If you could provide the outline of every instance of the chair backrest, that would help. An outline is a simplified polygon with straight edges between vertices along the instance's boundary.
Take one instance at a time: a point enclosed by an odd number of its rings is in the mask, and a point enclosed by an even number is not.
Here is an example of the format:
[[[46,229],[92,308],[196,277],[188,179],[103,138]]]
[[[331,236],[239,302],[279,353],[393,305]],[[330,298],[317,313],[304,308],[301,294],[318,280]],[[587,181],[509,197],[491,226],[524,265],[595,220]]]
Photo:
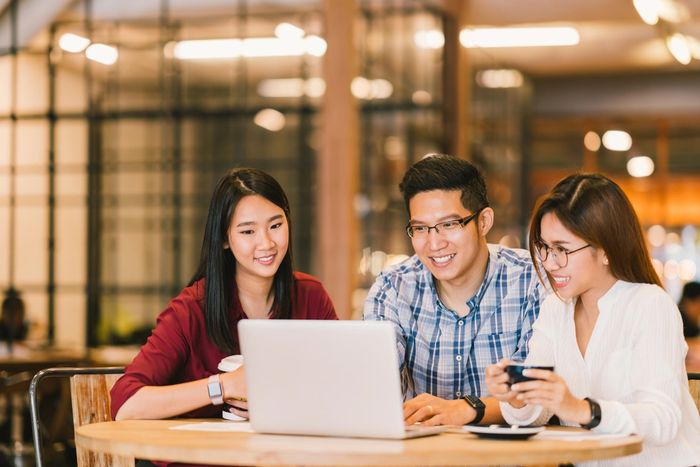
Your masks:
[[[30,385],[29,392],[30,405],[36,462],[37,467],[43,467],[43,453],[41,439],[41,429],[38,398],[38,387],[45,378],[70,377],[72,412],[73,410],[74,427],[111,420],[110,407],[110,389],[123,372],[123,367],[103,367],[101,368],[51,368],[42,370],[35,375]],[[133,458],[126,458],[87,451],[77,446],[77,467],[120,466],[134,466]]]
[[[76,374],[70,378],[72,412],[74,428],[84,425],[112,420],[111,415],[110,390],[121,374]],[[129,459],[123,459],[117,456],[93,452],[76,446],[77,463],[78,467],[109,466],[133,466],[133,461]]]
[[[692,397],[699,411],[700,411],[700,373],[688,373],[689,390]]]

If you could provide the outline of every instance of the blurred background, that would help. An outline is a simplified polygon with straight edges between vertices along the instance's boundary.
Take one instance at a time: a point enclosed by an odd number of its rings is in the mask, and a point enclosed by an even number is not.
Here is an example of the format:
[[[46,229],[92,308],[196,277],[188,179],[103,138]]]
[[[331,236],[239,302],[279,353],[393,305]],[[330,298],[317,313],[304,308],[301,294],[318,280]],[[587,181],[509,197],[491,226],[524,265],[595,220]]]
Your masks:
[[[343,318],[357,317],[368,289],[379,271],[413,253],[403,228],[408,219],[397,186],[406,168],[429,151],[447,152],[475,161],[485,172],[497,221],[489,241],[522,246],[533,201],[561,178],[574,171],[601,171],[620,183],[634,203],[648,236],[655,263],[674,299],[697,274],[700,211],[700,0],[544,1],[468,0],[421,1],[399,0],[0,0],[0,285],[4,299],[19,297],[24,310],[22,324],[27,340],[59,347],[84,348],[143,343],[167,301],[187,284],[196,267],[207,206],[214,182],[229,167],[252,166],[268,171],[280,181],[291,199],[296,267],[322,279]]]

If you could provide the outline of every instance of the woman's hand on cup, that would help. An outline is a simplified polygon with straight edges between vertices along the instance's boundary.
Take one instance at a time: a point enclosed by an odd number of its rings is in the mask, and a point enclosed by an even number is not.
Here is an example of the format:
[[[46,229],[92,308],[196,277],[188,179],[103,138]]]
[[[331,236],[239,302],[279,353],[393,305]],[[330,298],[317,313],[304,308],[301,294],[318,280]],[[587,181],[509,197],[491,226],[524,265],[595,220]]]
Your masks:
[[[228,411],[236,415],[244,418],[248,418],[248,408],[245,378],[245,366],[243,365],[233,371],[221,374],[220,378],[223,388],[225,406]]]
[[[506,402],[516,407],[521,407],[525,404],[516,398],[517,393],[512,391],[508,381],[509,377],[506,371],[506,367],[510,364],[510,359],[503,359],[495,364],[491,365],[486,368],[486,375],[485,379],[488,392],[493,397],[502,402]]]
[[[512,385],[512,391],[517,392],[517,399],[527,404],[534,404],[542,406],[557,415],[561,420],[579,423],[586,423],[590,418],[590,409],[587,402],[572,395],[564,379],[552,371],[537,369],[526,369],[523,374],[535,380],[522,382]]]

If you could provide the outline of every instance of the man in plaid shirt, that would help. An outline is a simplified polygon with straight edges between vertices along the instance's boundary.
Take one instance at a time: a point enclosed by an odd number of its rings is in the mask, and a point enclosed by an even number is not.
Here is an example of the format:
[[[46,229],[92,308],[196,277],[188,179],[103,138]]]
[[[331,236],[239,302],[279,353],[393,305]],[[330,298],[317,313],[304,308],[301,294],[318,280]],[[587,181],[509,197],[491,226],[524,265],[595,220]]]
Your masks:
[[[409,168],[399,186],[410,217],[406,229],[415,251],[414,256],[382,273],[371,288],[364,305],[364,320],[389,320],[395,326],[404,394],[404,414],[407,425],[418,422],[428,425],[444,424],[495,423],[502,421],[498,401],[487,396],[484,378],[485,368],[505,357],[524,361],[530,335],[544,294],[527,251],[487,244],[486,237],[494,222],[494,211],[489,207],[485,182],[478,169],[468,162],[447,155],[431,154]]]

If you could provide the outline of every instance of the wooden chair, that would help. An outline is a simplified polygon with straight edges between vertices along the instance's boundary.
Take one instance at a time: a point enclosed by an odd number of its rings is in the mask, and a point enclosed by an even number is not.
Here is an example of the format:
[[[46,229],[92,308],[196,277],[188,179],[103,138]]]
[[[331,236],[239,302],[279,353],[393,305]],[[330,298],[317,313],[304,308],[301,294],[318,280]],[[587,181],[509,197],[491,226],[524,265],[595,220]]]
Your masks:
[[[697,407],[700,412],[700,373],[688,373],[689,387],[690,392]]]
[[[87,424],[111,420],[109,391],[119,377],[123,374],[124,368],[120,367],[106,367],[94,368],[51,368],[39,371],[33,378],[29,388],[29,392],[32,430],[35,448],[36,466],[43,467],[43,456],[41,440],[41,421],[39,413],[38,394],[38,388],[43,379],[59,377],[70,377],[71,399],[74,428]],[[78,467],[117,466],[133,466],[133,460],[84,450],[76,447],[77,463]]]

